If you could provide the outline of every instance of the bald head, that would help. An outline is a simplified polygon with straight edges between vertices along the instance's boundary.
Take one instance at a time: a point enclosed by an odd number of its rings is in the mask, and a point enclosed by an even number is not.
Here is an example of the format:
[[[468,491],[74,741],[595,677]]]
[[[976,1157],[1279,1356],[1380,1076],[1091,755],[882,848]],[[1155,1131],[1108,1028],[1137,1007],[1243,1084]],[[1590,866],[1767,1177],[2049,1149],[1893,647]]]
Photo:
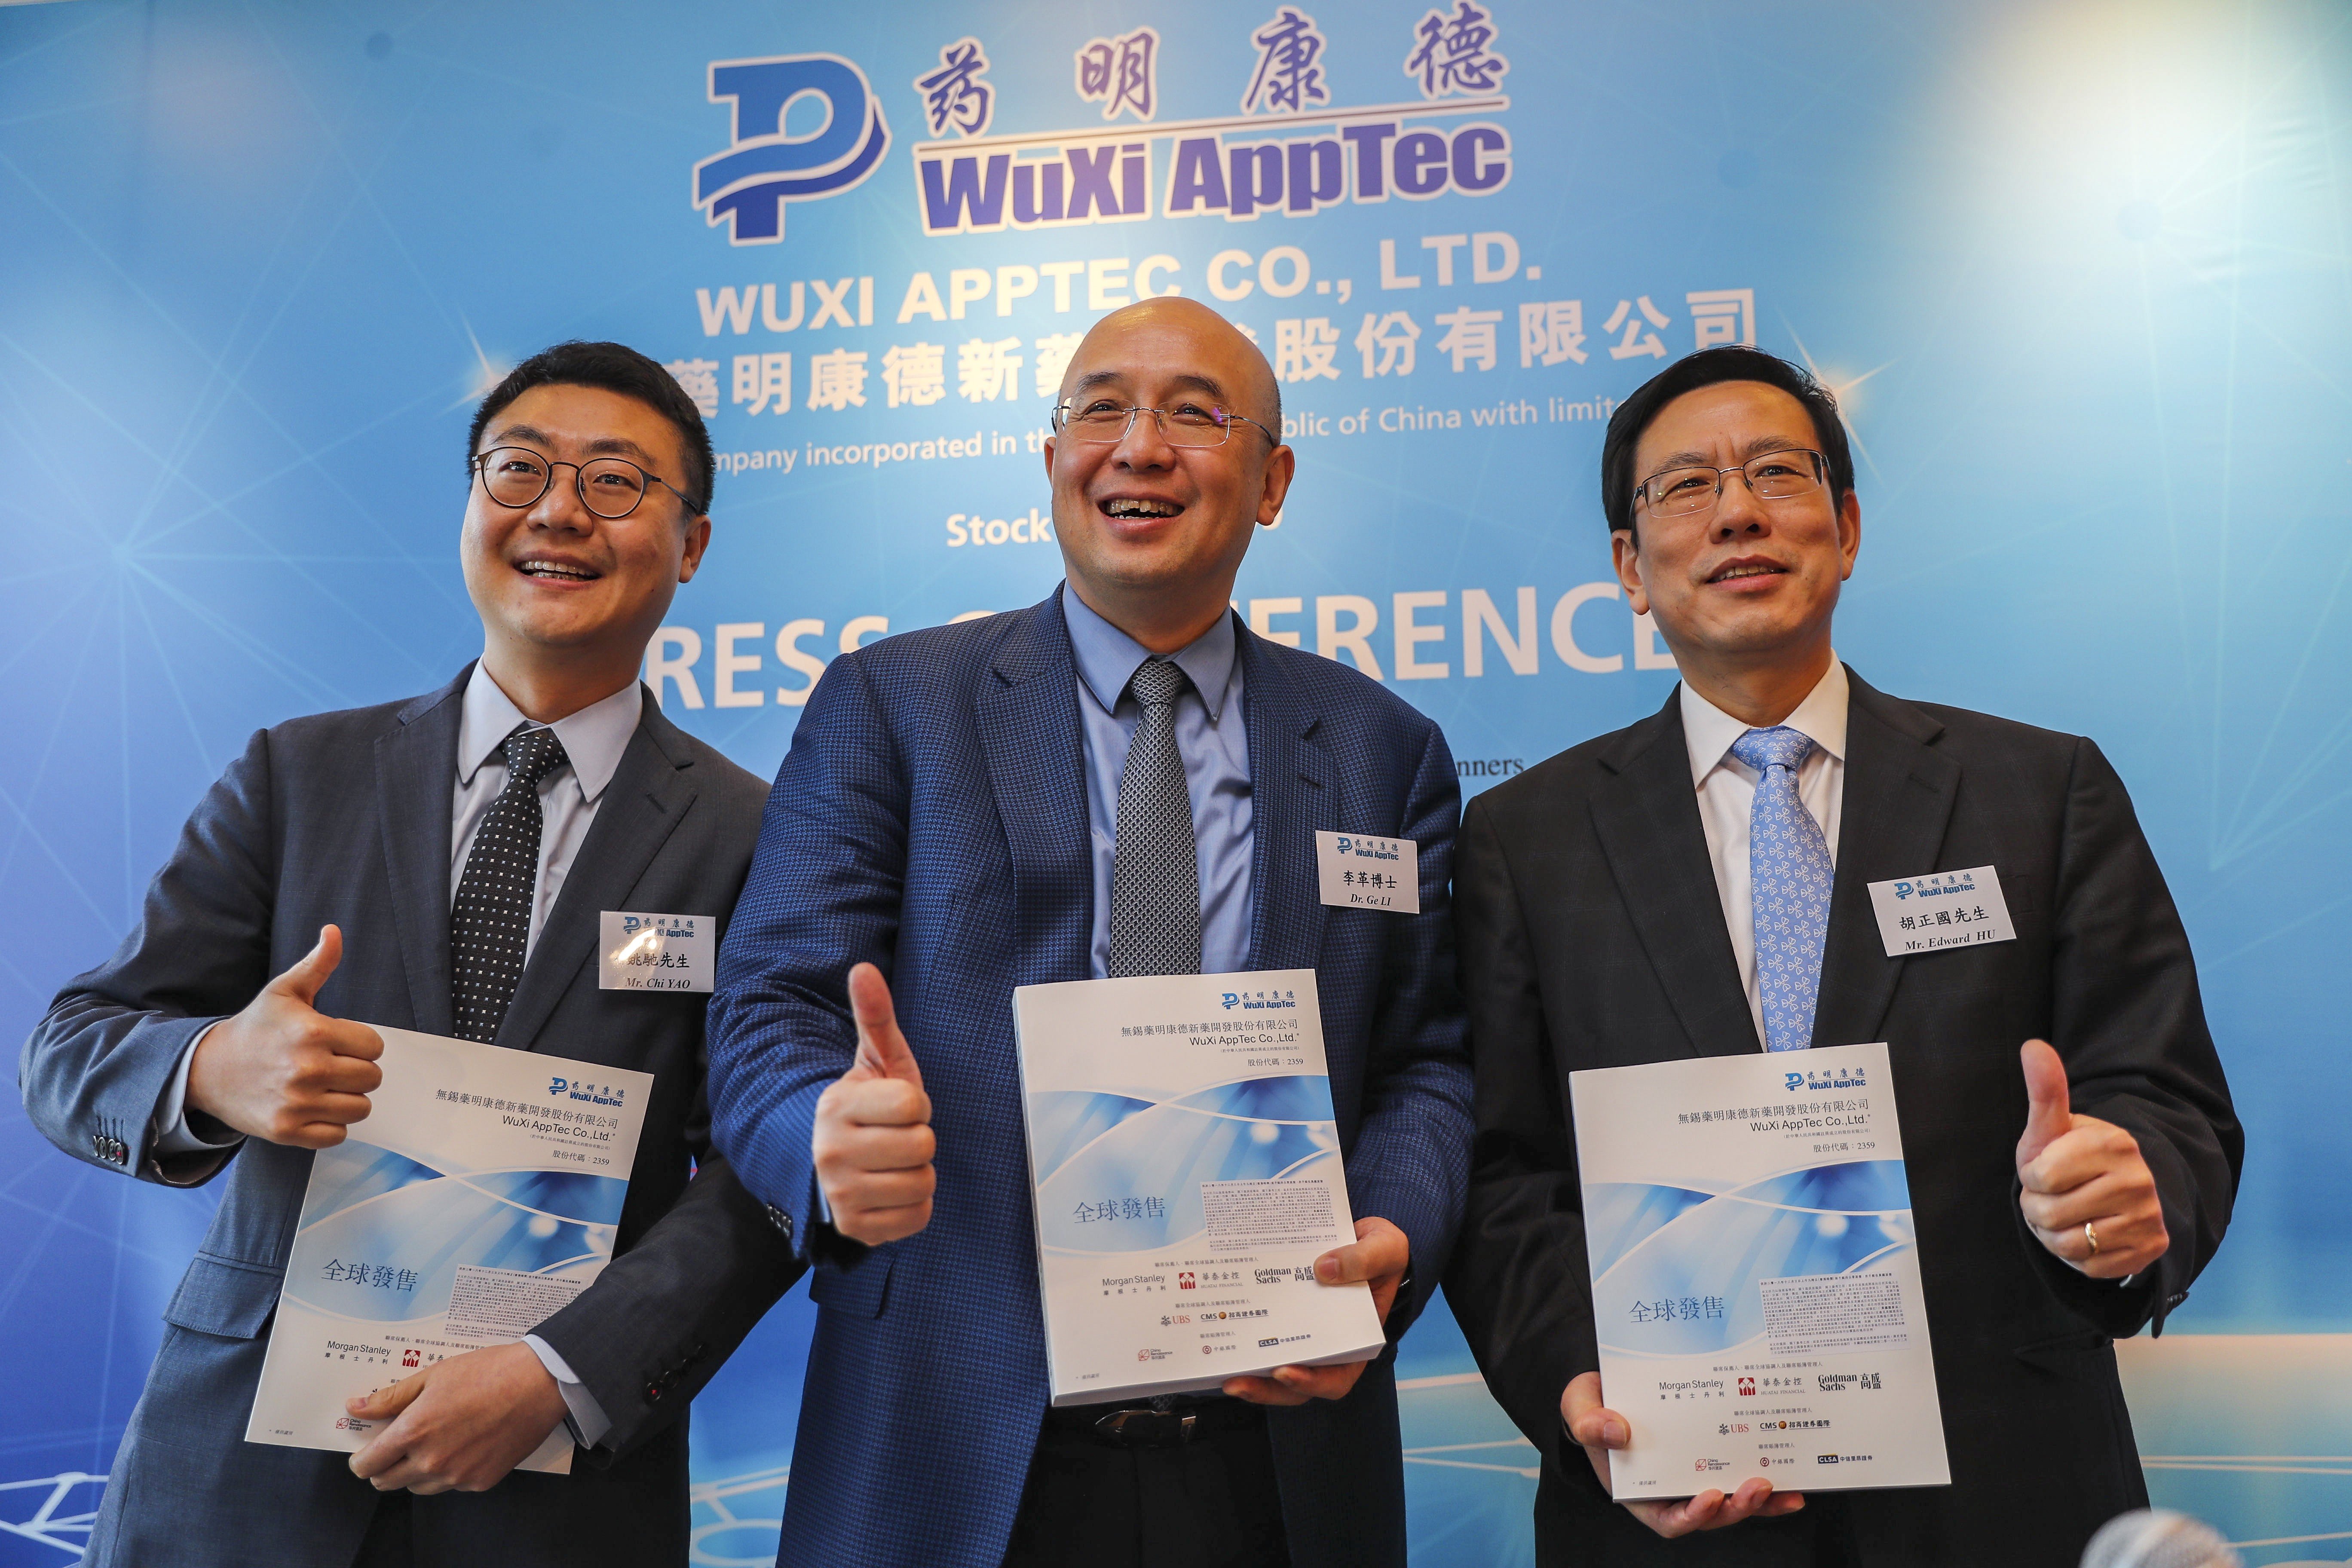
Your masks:
[[[1138,301],[1103,317],[1085,336],[1064,374],[1058,398],[1065,403],[1134,365],[1140,355],[1163,368],[1183,367],[1201,386],[1234,412],[1263,422],[1277,442],[1282,426],[1279,384],[1264,353],[1228,321],[1201,302],[1177,296],[1161,296]]]
[[[1118,310],[1094,325],[1072,356],[1060,388],[1065,403],[1099,411],[1139,409],[1179,412],[1176,420],[1131,416],[1071,427],[1058,417],[1044,455],[1054,490],[1055,536],[1063,554],[1069,587],[1084,603],[1147,648],[1163,655],[1184,647],[1225,613],[1235,576],[1255,530],[1278,521],[1297,457],[1282,441],[1279,396],[1272,368],[1255,344],[1214,311],[1186,299],[1160,296]],[[1220,410],[1219,431],[1206,446],[1206,410]]]

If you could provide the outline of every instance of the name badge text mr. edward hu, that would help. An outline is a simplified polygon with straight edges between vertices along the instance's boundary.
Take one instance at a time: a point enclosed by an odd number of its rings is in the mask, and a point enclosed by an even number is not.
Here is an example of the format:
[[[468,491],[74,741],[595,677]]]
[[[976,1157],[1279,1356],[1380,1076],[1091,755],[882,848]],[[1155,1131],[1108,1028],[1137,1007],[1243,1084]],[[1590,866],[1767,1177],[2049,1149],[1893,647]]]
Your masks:
[[[1995,867],[1988,866],[1868,884],[1868,889],[1888,957],[1900,957],[2014,940],[2016,936]]]

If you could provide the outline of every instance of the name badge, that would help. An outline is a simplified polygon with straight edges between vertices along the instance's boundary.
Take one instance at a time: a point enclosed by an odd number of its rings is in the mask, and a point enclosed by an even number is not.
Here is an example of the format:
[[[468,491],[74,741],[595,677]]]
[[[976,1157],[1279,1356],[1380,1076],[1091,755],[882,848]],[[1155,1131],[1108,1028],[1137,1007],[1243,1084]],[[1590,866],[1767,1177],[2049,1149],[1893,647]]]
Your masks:
[[[611,990],[710,993],[714,984],[717,921],[711,916],[609,911],[600,912],[600,988]]]
[[[1328,906],[1416,914],[1420,911],[1417,846],[1414,841],[1326,831],[1316,832],[1320,901]]]
[[[2017,937],[1994,866],[1988,866],[1868,884],[1868,888],[1887,955],[1896,957],[2011,941]]]

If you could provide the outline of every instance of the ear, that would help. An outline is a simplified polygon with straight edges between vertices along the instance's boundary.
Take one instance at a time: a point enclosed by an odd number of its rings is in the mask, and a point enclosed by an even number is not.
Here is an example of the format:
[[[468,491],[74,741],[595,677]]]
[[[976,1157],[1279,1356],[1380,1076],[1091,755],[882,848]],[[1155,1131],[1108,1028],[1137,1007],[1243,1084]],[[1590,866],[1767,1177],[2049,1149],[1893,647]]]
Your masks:
[[[1296,453],[1292,447],[1284,445],[1276,447],[1266,460],[1256,521],[1260,526],[1271,528],[1279,521],[1287,491],[1295,479]]]
[[[1649,614],[1650,607],[1642,576],[1642,568],[1636,535],[1632,530],[1615,530],[1611,534],[1612,563],[1633,613],[1638,616]]]
[[[1858,495],[1853,489],[1848,489],[1842,498],[1838,510],[1838,521],[1843,563],[1841,581],[1850,579],[1857,558],[1861,534],[1861,511]]]
[[[681,584],[690,582],[696,574],[711,536],[711,523],[708,515],[699,515],[688,521],[678,580]]]

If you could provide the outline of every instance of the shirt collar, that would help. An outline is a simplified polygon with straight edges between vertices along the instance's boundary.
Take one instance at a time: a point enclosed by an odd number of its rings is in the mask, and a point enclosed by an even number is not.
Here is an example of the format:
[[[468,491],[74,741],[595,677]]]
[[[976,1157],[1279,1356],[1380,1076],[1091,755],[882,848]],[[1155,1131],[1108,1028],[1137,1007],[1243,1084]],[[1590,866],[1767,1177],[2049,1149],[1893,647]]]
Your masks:
[[[1061,590],[1061,600],[1079,674],[1089,694],[1105,712],[1113,712],[1136,670],[1153,655],[1127,634],[1095,612],[1065,584]],[[1193,642],[1168,658],[1186,673],[1213,723],[1218,721],[1237,652],[1233,616],[1223,614]]]
[[[1709,773],[1727,760],[1731,746],[1751,728],[1698,695],[1686,680],[1680,685],[1680,706],[1694,787],[1702,784]],[[1831,756],[1843,763],[1846,747],[1849,684],[1844,667],[1832,651],[1829,668],[1797,709],[1780,722],[1805,734]]]
[[[622,689],[550,725],[562,743],[583,800],[593,805],[607,786],[641,719],[642,687],[635,679]],[[469,785],[479,770],[517,726],[530,722],[478,662],[464,694],[458,749],[458,784]]]

